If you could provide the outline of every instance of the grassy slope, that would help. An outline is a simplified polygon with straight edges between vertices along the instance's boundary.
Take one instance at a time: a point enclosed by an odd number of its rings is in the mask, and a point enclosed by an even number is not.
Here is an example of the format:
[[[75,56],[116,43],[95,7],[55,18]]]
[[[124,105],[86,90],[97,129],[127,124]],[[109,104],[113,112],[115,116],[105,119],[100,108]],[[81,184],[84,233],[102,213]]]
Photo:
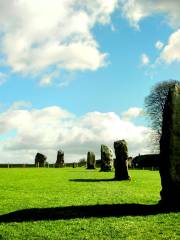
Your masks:
[[[120,182],[114,181],[97,181],[101,179],[112,179],[115,173],[105,173],[92,170],[89,171],[82,168],[66,168],[64,169],[0,169],[0,214],[4,214],[10,212],[22,209],[35,208],[47,208],[63,206],[83,205],[131,203],[148,204],[155,204],[159,201],[160,183],[159,173],[157,171],[137,170],[131,171],[132,181],[124,181]],[[178,213],[170,213],[168,214],[163,214],[144,216],[132,216],[97,218],[99,217],[83,218],[77,218],[68,220],[44,221],[35,221],[19,223],[2,223],[0,226],[0,239],[94,239],[178,239],[180,218]]]

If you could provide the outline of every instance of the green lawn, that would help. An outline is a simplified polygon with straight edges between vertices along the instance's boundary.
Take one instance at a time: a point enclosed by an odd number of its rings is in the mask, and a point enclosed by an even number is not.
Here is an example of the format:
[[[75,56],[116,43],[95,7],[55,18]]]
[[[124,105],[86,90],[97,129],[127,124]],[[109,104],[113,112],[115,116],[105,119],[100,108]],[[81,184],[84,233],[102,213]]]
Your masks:
[[[157,213],[149,212],[145,215],[142,206],[146,205],[151,207],[159,201],[160,183],[159,171],[137,170],[130,171],[132,181],[110,181],[114,176],[113,172],[104,173],[97,170],[87,170],[83,168],[45,169],[23,169],[0,169],[0,215],[21,210],[18,214],[23,215],[24,220],[20,222],[15,222],[19,219],[16,214],[15,220],[4,223],[0,222],[0,239],[99,239],[140,239],[180,239],[180,227],[179,229],[180,218],[179,213]],[[133,209],[134,205],[137,209],[135,215]],[[89,206],[84,211],[82,206]],[[103,214],[99,211],[103,208]],[[41,220],[36,219],[40,217]]]

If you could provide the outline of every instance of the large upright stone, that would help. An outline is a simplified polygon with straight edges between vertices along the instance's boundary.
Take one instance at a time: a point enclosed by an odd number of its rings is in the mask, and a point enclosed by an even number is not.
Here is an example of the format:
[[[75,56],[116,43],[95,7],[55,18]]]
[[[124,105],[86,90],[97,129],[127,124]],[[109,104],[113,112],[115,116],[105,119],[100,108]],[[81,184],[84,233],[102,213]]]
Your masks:
[[[168,96],[165,105],[163,114],[162,133],[160,144],[160,172],[162,189],[161,192],[161,203],[171,207],[176,206],[180,207],[180,86],[176,85],[170,88]]]
[[[95,169],[96,161],[95,160],[95,156],[94,152],[88,152],[87,155],[87,169]]]
[[[58,167],[63,167],[64,165],[64,152],[61,150],[60,149],[57,153],[57,158],[55,166]]]
[[[101,171],[110,171],[112,170],[113,162],[113,153],[112,149],[105,145],[101,145]]]
[[[115,142],[114,143],[115,154],[116,156],[114,163],[115,171],[115,179],[118,180],[126,180],[130,179],[130,177],[128,173],[128,160],[127,162],[128,156],[128,149],[127,144],[125,140],[120,140]]]
[[[38,167],[44,167],[45,166],[47,157],[43,154],[39,153],[37,153],[35,157],[35,166]]]

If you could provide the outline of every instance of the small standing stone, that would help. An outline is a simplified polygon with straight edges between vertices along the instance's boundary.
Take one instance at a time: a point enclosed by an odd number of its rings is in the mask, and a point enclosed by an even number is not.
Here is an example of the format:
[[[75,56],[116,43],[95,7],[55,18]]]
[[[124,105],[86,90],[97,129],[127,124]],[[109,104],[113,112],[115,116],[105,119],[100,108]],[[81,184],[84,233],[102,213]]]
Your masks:
[[[38,167],[36,166],[40,167],[44,167],[45,166],[47,157],[44,155],[40,153],[37,153],[35,157],[35,166]]]
[[[105,145],[101,145],[101,171],[110,171],[112,170],[113,162],[113,152],[111,148]]]
[[[116,156],[114,163],[115,171],[115,179],[118,180],[129,180],[130,178],[129,174],[128,173],[128,161],[127,163],[128,155],[128,151],[127,144],[125,140],[120,140],[115,142],[114,143],[115,154]]]
[[[87,169],[95,169],[96,166],[94,165],[96,165],[95,156],[94,152],[88,152],[87,155]]]
[[[172,207],[180,207],[180,86],[176,85],[174,87],[170,88],[168,96],[165,105],[163,114],[162,133],[160,144],[160,172],[162,189],[160,194],[161,194],[161,203],[167,206]]]
[[[57,153],[57,158],[55,166],[58,167],[63,167],[64,165],[64,152],[61,150],[60,149]]]

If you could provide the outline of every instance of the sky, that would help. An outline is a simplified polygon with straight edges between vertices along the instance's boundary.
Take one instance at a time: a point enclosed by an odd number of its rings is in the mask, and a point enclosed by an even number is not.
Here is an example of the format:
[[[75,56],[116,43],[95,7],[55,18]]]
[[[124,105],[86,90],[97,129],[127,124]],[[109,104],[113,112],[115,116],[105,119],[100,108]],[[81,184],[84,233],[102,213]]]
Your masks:
[[[52,163],[56,161],[57,150],[62,149],[65,153],[65,162],[74,162],[86,157],[88,151],[94,151],[97,159],[100,158],[100,144],[106,144],[113,149],[113,141],[124,139],[128,142],[129,156],[135,156],[139,154],[152,153],[151,138],[151,128],[143,112],[144,104],[144,99],[150,92],[153,85],[164,80],[174,79],[179,80],[180,72],[180,0],[157,0],[40,0],[0,0],[0,163],[33,163],[36,152],[45,153],[48,162]]]

